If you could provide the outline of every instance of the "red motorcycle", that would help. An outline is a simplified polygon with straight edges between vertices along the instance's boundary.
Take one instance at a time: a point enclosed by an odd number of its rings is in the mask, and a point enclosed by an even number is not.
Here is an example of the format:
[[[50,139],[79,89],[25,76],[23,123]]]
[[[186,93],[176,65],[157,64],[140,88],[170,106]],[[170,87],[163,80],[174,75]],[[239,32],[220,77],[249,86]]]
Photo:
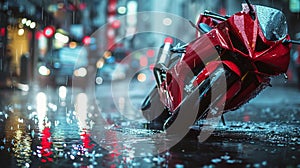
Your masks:
[[[203,33],[193,41],[182,46],[178,45],[174,46],[171,38],[166,38],[164,44],[161,49],[153,71],[156,81],[156,85],[146,98],[142,104],[141,110],[144,116],[149,121],[149,128],[162,129],[167,129],[174,124],[177,123],[184,127],[189,127],[199,120],[207,118],[220,117],[224,123],[223,113],[236,109],[247,102],[254,97],[265,88],[270,85],[270,78],[286,72],[288,68],[290,57],[291,44],[294,43],[288,34],[287,23],[285,16],[281,11],[268,7],[257,5],[252,5],[249,0],[246,0],[246,3],[242,4],[242,11],[230,16],[222,16],[213,12],[205,11],[199,18],[198,24],[193,26]]]

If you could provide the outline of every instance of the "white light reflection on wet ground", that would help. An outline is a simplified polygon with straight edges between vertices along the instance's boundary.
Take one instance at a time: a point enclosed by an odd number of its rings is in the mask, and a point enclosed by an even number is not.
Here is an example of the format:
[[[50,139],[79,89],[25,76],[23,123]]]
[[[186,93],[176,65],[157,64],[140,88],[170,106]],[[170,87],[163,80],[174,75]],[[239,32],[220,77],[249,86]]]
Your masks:
[[[47,118],[47,109],[48,111],[47,104],[47,95],[43,92],[39,92],[38,94],[37,92],[36,99],[36,109],[38,117],[38,126],[41,131],[45,126],[46,124],[51,124],[49,123],[48,123]]]
[[[84,93],[80,93],[76,96],[75,105],[75,114],[77,118],[78,122],[78,124],[81,130],[90,129],[90,127],[87,123],[88,119],[88,98],[86,94]]]
[[[12,150],[16,159],[17,165],[19,167],[30,167],[31,162],[32,148],[31,150],[32,141],[31,137],[29,135],[26,131],[27,131],[25,127],[27,126],[20,122],[19,121],[18,129],[14,131],[14,135],[12,140],[11,142],[12,146]]]
[[[144,128],[137,122],[126,120],[111,107],[111,99],[103,95],[98,99],[105,104],[100,106],[104,111],[100,114],[94,114],[94,107],[89,105],[91,96],[79,91],[74,92],[73,104],[71,101],[69,88],[67,88],[67,95],[64,101],[65,105],[61,105],[62,101],[58,94],[60,90],[46,90],[25,94],[16,91],[13,99],[2,99],[0,103],[7,103],[0,110],[0,128],[4,134],[0,136],[0,157],[7,160],[6,164],[24,167],[44,166],[57,167],[80,167],[84,166],[97,167],[148,167],[213,166],[245,166],[253,167],[257,166],[266,167],[274,165],[272,161],[279,157],[286,158],[293,165],[298,165],[296,160],[299,156],[299,123],[297,119],[300,115],[298,106],[271,107],[247,106],[239,112],[226,114],[225,119],[229,120],[226,126],[219,125],[208,141],[200,144],[195,140],[188,139],[184,140],[169,150],[160,154],[154,155],[152,150],[156,150],[161,146],[167,145],[168,138],[161,137],[153,138],[154,132]],[[123,105],[126,112],[126,100],[120,96],[117,102],[119,106]],[[102,118],[101,114],[108,119],[114,122],[97,123]],[[275,163],[287,164],[287,162],[279,160]],[[131,93],[132,96],[138,99],[142,97]],[[288,122],[276,122],[281,119]],[[137,100],[131,100],[137,103]]]
[[[64,101],[66,99],[67,93],[67,88],[64,86],[60,86],[59,89],[59,95],[60,99]]]

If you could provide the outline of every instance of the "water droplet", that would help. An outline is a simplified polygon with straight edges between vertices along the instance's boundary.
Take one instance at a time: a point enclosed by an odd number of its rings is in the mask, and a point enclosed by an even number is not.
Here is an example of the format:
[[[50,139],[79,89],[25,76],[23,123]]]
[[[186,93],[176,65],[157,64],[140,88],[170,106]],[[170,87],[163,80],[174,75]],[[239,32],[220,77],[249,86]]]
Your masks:
[[[221,159],[217,158],[213,159],[210,161],[213,163],[217,163],[221,162]]]
[[[264,166],[268,165],[267,164],[267,161],[263,161],[262,164]]]
[[[150,163],[152,161],[148,158],[144,158],[143,160],[148,163]]]
[[[94,155],[96,156],[94,157],[102,157],[104,155],[100,153],[98,153]]]
[[[78,163],[74,162],[73,165],[75,167],[79,167],[82,166]]]
[[[34,138],[35,133],[33,129],[31,132],[31,137]]]
[[[227,160],[226,162],[230,164],[236,163],[235,162],[235,160]]]
[[[58,157],[63,157],[63,152],[59,152]]]
[[[180,164],[176,164],[175,167],[176,168],[184,168],[184,165]]]
[[[257,163],[253,165],[254,167],[259,168],[261,166],[259,165],[261,164]]]
[[[221,155],[221,159],[226,160],[230,159],[230,156],[226,155],[222,156]]]
[[[27,106],[28,111],[29,110],[32,110],[33,109],[31,105]]]
[[[18,122],[21,123],[25,122],[24,121],[23,118],[18,118]]]

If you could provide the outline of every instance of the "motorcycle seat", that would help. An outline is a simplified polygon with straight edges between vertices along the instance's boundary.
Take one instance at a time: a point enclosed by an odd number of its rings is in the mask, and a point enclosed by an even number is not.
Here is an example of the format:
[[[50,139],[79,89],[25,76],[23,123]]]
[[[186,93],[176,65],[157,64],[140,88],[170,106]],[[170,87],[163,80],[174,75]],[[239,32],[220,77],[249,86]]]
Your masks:
[[[198,25],[200,29],[203,33],[208,33],[211,29],[212,31],[212,27],[211,27],[205,23],[201,23]]]

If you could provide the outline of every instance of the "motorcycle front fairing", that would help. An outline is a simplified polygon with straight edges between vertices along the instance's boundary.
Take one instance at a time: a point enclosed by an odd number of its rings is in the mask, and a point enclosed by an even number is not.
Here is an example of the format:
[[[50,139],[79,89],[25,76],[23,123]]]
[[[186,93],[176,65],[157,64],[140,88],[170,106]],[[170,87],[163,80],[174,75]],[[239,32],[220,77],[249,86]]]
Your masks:
[[[248,7],[243,3],[243,11],[237,13],[233,15],[225,21],[219,23],[209,32],[196,39],[187,46],[186,52],[175,66],[168,70],[167,75],[167,79],[160,88],[161,100],[164,104],[171,112],[177,109],[191,91],[196,87],[192,85],[197,78],[196,84],[200,84],[202,80],[206,79],[210,74],[207,69],[211,71],[219,65],[226,65],[231,71],[240,76],[240,81],[233,85],[234,88],[227,88],[232,92],[228,92],[226,100],[227,105],[225,110],[233,109],[243,104],[248,101],[263,89],[270,81],[269,77],[275,75],[286,72],[288,66],[290,46],[282,43],[283,39],[289,39],[289,35],[285,34],[284,27],[275,41],[270,38],[271,36],[267,35],[268,29],[267,22],[260,19],[262,15],[268,16],[263,11],[276,12],[278,17],[284,15],[279,11],[268,7],[256,6],[256,14],[254,19],[250,16]],[[280,22],[285,23],[282,20]]]
[[[238,92],[227,96],[227,104],[226,109],[228,110],[237,108],[254,97],[270,83],[270,77],[276,75],[286,72],[289,64],[291,44],[283,44],[283,40],[291,38],[287,34],[286,21],[284,16],[281,11],[272,8],[261,6],[254,6],[256,10],[256,14],[254,19],[250,16],[248,6],[243,3],[243,11],[235,14],[225,21],[220,23],[211,31],[208,34],[211,41],[215,46],[219,46],[225,51],[221,54],[221,58],[224,64],[228,66],[233,72],[240,76],[240,86],[234,85],[241,89],[234,89]],[[280,25],[273,24],[273,27],[278,27],[278,31],[275,33],[271,26],[266,24],[273,21],[274,16],[276,16]],[[236,66],[230,66],[232,65],[238,65]]]

